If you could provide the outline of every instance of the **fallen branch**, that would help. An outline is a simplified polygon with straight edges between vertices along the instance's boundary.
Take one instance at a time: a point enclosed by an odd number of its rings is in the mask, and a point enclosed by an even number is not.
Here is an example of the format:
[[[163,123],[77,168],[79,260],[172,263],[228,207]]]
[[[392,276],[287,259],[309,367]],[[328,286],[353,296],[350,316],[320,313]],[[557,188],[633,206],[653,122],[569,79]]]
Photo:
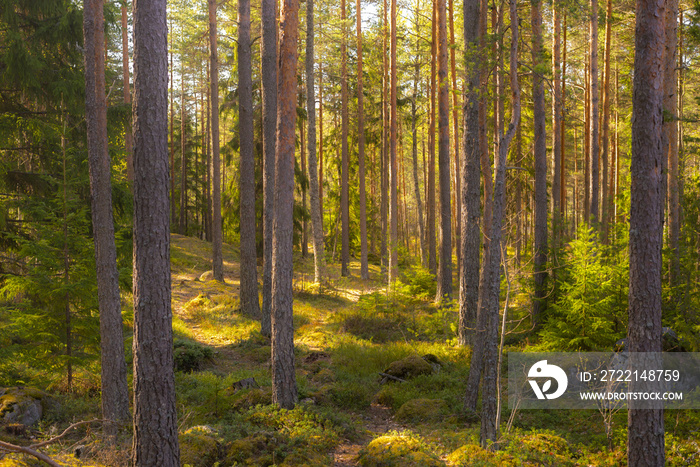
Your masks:
[[[400,382],[406,382],[406,380],[387,374],[388,373],[379,372],[379,375],[384,377],[384,381],[387,379],[389,379]]]
[[[95,420],[83,421],[75,423],[66,428],[61,434],[48,440],[28,446],[20,446],[2,441],[0,441],[0,450],[9,451],[7,452],[24,454],[32,456],[45,463],[53,467],[60,467],[62,466],[46,455],[36,450],[38,448],[57,442],[63,438],[72,430],[83,425],[94,423],[114,423],[110,421],[102,419],[93,419]]]

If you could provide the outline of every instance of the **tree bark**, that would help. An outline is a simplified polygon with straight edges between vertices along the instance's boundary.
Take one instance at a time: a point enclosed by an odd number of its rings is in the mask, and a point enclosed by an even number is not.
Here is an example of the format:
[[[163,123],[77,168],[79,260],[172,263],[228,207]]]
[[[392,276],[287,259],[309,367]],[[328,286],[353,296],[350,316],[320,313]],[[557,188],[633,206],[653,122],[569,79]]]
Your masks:
[[[447,17],[446,0],[436,0],[438,39],[438,100],[439,112],[438,133],[439,137],[438,148],[440,211],[440,260],[437,287],[436,301],[450,300],[452,295],[452,252],[450,174],[450,140],[449,91],[447,31]]]
[[[562,222],[561,213],[561,154],[562,150],[561,133],[562,117],[561,60],[561,48],[560,44],[561,34],[560,3],[557,1],[552,4],[553,20],[552,53],[553,87],[552,112],[552,129],[553,151],[552,155],[553,163],[552,194],[552,226],[553,254],[557,252],[560,236],[560,230]]]
[[[281,6],[280,21],[277,134],[275,178],[275,206],[273,228],[272,311],[272,382],[273,402],[287,409],[293,408],[298,399],[294,366],[293,291],[293,219],[295,132],[296,110],[296,79],[298,28],[298,0],[283,0]]]
[[[383,87],[382,100],[382,136],[381,203],[380,209],[381,221],[381,239],[380,246],[381,266],[383,274],[387,272],[388,262],[387,237],[389,228],[388,223],[388,193],[389,189],[388,176],[389,144],[389,110],[388,106],[389,96],[389,66],[387,54],[388,46],[388,13],[387,0],[383,0],[383,30],[382,34],[383,42],[383,76],[382,83]]]
[[[589,219],[593,224],[597,224],[599,220],[599,186],[600,182],[599,163],[600,152],[599,131],[599,101],[598,78],[598,0],[590,0],[590,25],[589,29],[590,71],[589,78],[590,84],[589,88],[590,104],[590,142],[589,146],[590,150],[590,206]]]
[[[105,90],[104,17],[102,0],[85,0],[83,18],[85,54],[85,96],[92,221],[94,240],[100,323],[102,411],[105,419],[115,422],[123,422],[129,418],[129,406],[121,308],[112,207],[110,158],[108,151],[107,122],[107,107]],[[106,431],[114,433],[113,429],[108,426]],[[166,151],[166,172],[167,168],[167,155]]]
[[[602,136],[602,146],[601,161],[602,169],[601,186],[602,190],[601,207],[601,216],[603,241],[607,243],[608,235],[608,226],[609,222],[608,213],[608,209],[609,203],[608,198],[610,194],[608,190],[608,165],[610,157],[610,86],[610,64],[611,42],[612,10],[612,0],[607,0],[606,5],[606,19],[604,58],[603,87],[602,91],[603,101]]]
[[[532,315],[533,325],[539,325],[541,314],[546,307],[545,298],[547,294],[546,288],[547,276],[546,266],[547,256],[547,185],[546,181],[547,173],[545,116],[545,106],[543,78],[540,73],[534,72],[533,77],[534,148],[535,162],[535,206],[534,221],[535,227],[534,244],[534,270],[535,288],[532,306]],[[532,50],[533,69],[537,70],[542,62],[542,27],[541,0],[533,0],[531,14],[533,43]]]
[[[134,250],[133,254],[134,326],[134,435],[132,461],[135,466],[179,466],[178,431],[173,370],[169,214],[168,180],[167,121],[167,32],[165,0],[134,0],[134,172]]]
[[[662,141],[663,125],[663,64],[665,36],[665,2],[661,0],[638,0],[636,10],[635,51],[633,93],[630,231],[629,244],[629,311],[628,340],[630,352],[661,352],[661,338],[662,332],[661,311],[662,226],[661,217],[663,196],[660,168],[664,157]],[[631,406],[628,411],[628,465],[641,466],[664,466],[664,425],[663,410],[640,410]]]
[[[128,15],[126,3],[123,3],[121,7],[121,21],[122,43],[122,61],[123,83],[123,103],[131,105],[131,99],[129,60],[128,33]],[[125,132],[125,147],[127,166],[127,179],[133,184],[133,129],[131,125],[131,121],[129,118],[129,123]]]
[[[670,249],[670,284],[673,288],[679,284],[680,266],[679,240],[680,236],[679,159],[678,130],[678,80],[677,76],[678,40],[678,0],[669,0],[666,5],[665,57],[664,72],[664,108],[666,117],[663,125],[666,156],[668,167],[668,220],[669,224],[668,237],[668,242]],[[673,292],[674,303],[677,298],[677,294]]]
[[[389,172],[390,184],[390,204],[389,208],[390,230],[390,249],[388,270],[389,272],[389,286],[392,287],[398,276],[398,190],[397,139],[397,47],[396,16],[397,0],[391,0],[391,9],[390,13],[391,21],[390,54],[390,121],[389,150],[390,168]]]
[[[480,241],[480,133],[479,103],[481,70],[478,58],[483,55],[483,50],[480,46],[480,0],[469,0],[464,2],[464,22],[463,31],[465,48],[464,63],[466,71],[466,95],[464,101],[464,120],[463,151],[464,155],[461,172],[462,182],[461,190],[462,206],[460,217],[462,234],[460,245],[462,256],[460,275],[460,303],[458,337],[460,345],[474,344],[474,331],[478,301]]]
[[[341,154],[342,161],[341,170],[341,194],[340,198],[341,220],[341,275],[345,277],[349,275],[349,193],[349,165],[348,142],[348,125],[349,121],[348,110],[347,58],[346,42],[347,38],[346,15],[346,4],[345,0],[341,0],[340,4],[341,12],[341,41],[340,45],[341,63]]]
[[[182,60],[181,73],[181,101],[180,116],[181,120],[180,125],[181,134],[180,145],[181,154],[180,191],[180,204],[179,227],[179,233],[186,236],[187,217],[187,168],[186,145],[186,126],[185,122],[186,118],[185,89],[185,79],[184,60]]]
[[[413,167],[414,195],[416,199],[417,209],[418,241],[420,248],[421,264],[424,268],[427,264],[424,218],[423,205],[421,198],[418,171],[418,152],[417,113],[418,85],[420,78],[420,45],[418,13],[419,13],[420,3],[417,3],[416,12],[415,30],[416,36],[416,50],[415,54],[413,92],[411,107],[412,153]]]
[[[307,137],[310,199],[310,210],[312,226],[312,235],[314,254],[314,281],[319,285],[325,278],[325,250],[323,237],[322,214],[319,199],[319,184],[316,154],[316,121],[314,77],[314,0],[307,0],[306,22],[307,26],[306,43],[306,53],[305,64],[306,68],[308,135]]]
[[[212,266],[214,279],[220,282],[224,281],[222,249],[221,193],[221,177],[219,135],[218,73],[217,29],[216,16],[217,5],[215,0],[208,0],[210,64],[211,135],[212,159],[212,254]]]
[[[430,101],[428,144],[427,188],[426,201],[426,228],[428,251],[428,268],[432,274],[437,274],[437,255],[436,248],[435,215],[436,208],[435,203],[435,131],[436,109],[436,85],[437,69],[436,65],[437,51],[437,4],[438,0],[432,0],[431,47]]]
[[[262,36],[261,45],[261,63],[263,138],[263,294],[261,320],[261,334],[269,337],[271,332],[272,246],[272,229],[274,212],[276,123],[277,111],[277,0],[262,0],[261,11],[261,32]]]
[[[461,167],[459,126],[460,122],[460,115],[459,110],[460,104],[457,83],[456,60],[456,48],[454,28],[454,0],[449,0],[450,57],[452,86],[453,106],[452,116],[453,120],[454,172],[454,198],[455,202],[453,216],[455,223],[454,233],[455,237],[454,245],[456,254],[457,266],[457,271],[460,271],[461,265],[461,224],[460,220],[461,212],[461,180],[460,171]]]
[[[356,4],[357,34],[357,88],[358,110],[358,144],[359,178],[360,224],[361,246],[361,261],[360,270],[361,280],[369,279],[367,237],[366,212],[365,164],[365,146],[363,96],[363,68],[362,45],[361,14],[361,0],[357,0]]]
[[[240,298],[241,311],[246,315],[256,317],[260,315],[257,273],[255,190],[254,127],[251,45],[250,34],[251,19],[250,14],[250,0],[239,0],[238,7],[238,39],[237,44],[238,60],[239,129],[240,151]]]

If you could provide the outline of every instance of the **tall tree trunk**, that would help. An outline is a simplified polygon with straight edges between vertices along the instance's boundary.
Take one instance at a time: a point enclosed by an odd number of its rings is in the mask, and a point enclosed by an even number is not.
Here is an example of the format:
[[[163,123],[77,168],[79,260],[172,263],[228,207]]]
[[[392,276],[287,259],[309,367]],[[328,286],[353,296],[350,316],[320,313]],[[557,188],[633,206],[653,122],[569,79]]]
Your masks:
[[[118,270],[117,266],[110,178],[111,174],[107,132],[107,107],[105,89],[104,30],[103,0],[86,0],[84,8],[85,82],[85,96],[92,221],[94,236],[96,269],[100,323],[102,410],[103,418],[115,422],[123,422],[129,418],[129,407],[126,364],[125,360]],[[70,328],[70,309],[67,307],[68,327]],[[167,176],[167,130],[166,126],[166,172]],[[107,427],[108,432],[115,433],[114,427]]]
[[[591,186],[590,182],[591,176],[590,138],[591,130],[591,107],[590,103],[591,89],[591,80],[589,79],[590,67],[590,56],[589,54],[584,72],[585,80],[584,103],[584,150],[583,154],[584,162],[584,218],[585,222],[589,222],[590,218],[590,201],[591,197],[590,190]]]
[[[662,238],[662,202],[663,198],[660,168],[664,157],[662,139],[664,89],[663,82],[665,31],[665,2],[661,0],[638,0],[636,10],[635,52],[633,94],[631,189],[629,266],[629,311],[628,340],[630,352],[661,352],[662,320],[661,298]],[[632,403],[628,411],[628,466],[664,466],[664,425],[663,410],[636,409]]]
[[[560,2],[556,1],[552,4],[553,22],[552,51],[553,86],[552,113],[552,131],[553,151],[552,155],[553,163],[552,194],[552,240],[553,246],[552,251],[555,255],[559,246],[561,223],[562,225],[561,208],[561,155],[562,149],[561,134],[562,114],[561,61],[561,48],[560,44],[561,36]]]
[[[598,78],[598,0],[590,0],[590,25],[589,29],[590,37],[589,45],[590,55],[590,72],[589,79],[590,83],[589,92],[591,106],[590,117],[590,199],[590,220],[593,224],[597,224],[599,220],[599,187],[600,183],[599,162],[600,147],[599,144],[599,101]]]
[[[417,110],[418,84],[420,77],[420,65],[419,54],[420,48],[419,29],[419,21],[416,21],[416,56],[414,66],[413,96],[411,106],[412,151],[413,169],[414,194],[417,206],[418,242],[420,247],[421,261],[421,266],[426,267],[427,263],[424,227],[423,208],[420,192],[418,169],[418,145],[417,122]],[[416,16],[418,19],[418,11],[420,7],[420,2],[417,2],[417,9]]]
[[[391,0],[391,9],[390,13],[391,23],[390,52],[390,116],[389,153],[390,199],[389,213],[390,223],[390,249],[388,270],[389,274],[389,286],[392,287],[398,276],[398,192],[397,188],[398,182],[397,149],[397,45],[396,18],[397,0]]]
[[[357,88],[358,110],[358,143],[359,177],[360,217],[361,253],[361,259],[360,274],[362,279],[369,279],[366,216],[365,162],[365,145],[364,122],[363,95],[363,69],[362,46],[361,13],[361,0],[356,0],[357,36]]]
[[[186,145],[186,114],[185,91],[185,71],[183,62],[181,72],[181,104],[180,115],[181,121],[180,128],[181,132],[180,147],[181,153],[180,196],[179,234],[186,235],[187,213],[187,168]]]
[[[170,74],[170,199],[171,215],[170,220],[173,226],[176,222],[175,183],[175,152],[174,129],[174,82],[173,75],[174,71],[173,60],[174,49],[173,46],[174,34],[171,34],[170,39],[170,47],[169,54],[170,64],[169,68]],[[169,30],[172,30],[172,18],[170,18],[170,25]]]
[[[668,167],[668,220],[669,224],[668,237],[668,243],[671,250],[670,259],[670,284],[673,288],[678,285],[680,273],[680,259],[679,248],[680,226],[679,167],[678,128],[678,80],[677,76],[678,22],[678,0],[669,0],[666,4],[665,56],[664,73],[664,108],[666,117],[663,125],[666,156]],[[677,298],[674,292],[674,303]]]
[[[483,49],[480,45],[480,0],[467,0],[464,4],[464,21],[463,30],[465,49],[464,59],[466,88],[464,103],[463,159],[461,172],[462,182],[461,190],[462,206],[460,217],[462,234],[460,245],[462,252],[462,260],[460,272],[460,302],[458,338],[460,345],[474,344],[474,331],[478,301],[480,232],[480,134],[479,99],[481,82],[479,56],[483,57]]]
[[[454,245],[456,253],[457,267],[457,271],[461,271],[461,224],[460,220],[461,212],[461,178],[460,171],[461,167],[460,146],[460,137],[459,133],[460,115],[459,111],[460,103],[457,85],[456,60],[456,48],[454,28],[454,0],[449,0],[450,56],[453,104],[453,131],[454,163],[454,198],[455,202],[453,216],[455,223],[455,238]]]
[[[251,46],[250,31],[251,24],[250,9],[250,0],[239,0],[238,9],[238,40],[237,45],[238,59],[239,130],[240,152],[240,298],[241,311],[246,315],[256,317],[260,315],[257,274],[255,184],[254,131],[254,114],[253,103]]]
[[[602,188],[602,204],[601,215],[603,239],[607,243],[608,233],[609,214],[608,211],[609,203],[608,198],[610,194],[608,190],[608,164],[610,157],[610,67],[611,41],[612,11],[612,0],[607,0],[606,13],[605,48],[603,80],[603,90],[602,88],[603,102],[602,137],[602,152],[601,156],[602,172],[601,184]]]
[[[319,201],[319,183],[316,156],[316,122],[314,74],[314,0],[307,0],[306,23],[307,27],[306,40],[306,53],[305,64],[306,68],[307,100],[308,135],[307,139],[308,151],[310,205],[312,228],[312,235],[314,254],[314,281],[319,285],[325,278],[325,257],[322,221],[322,213]]]
[[[123,103],[131,105],[131,99],[129,60],[128,33],[128,15],[126,3],[121,4],[121,21],[122,43],[122,61],[123,83]],[[127,177],[129,181],[133,183],[133,133],[130,118],[129,123],[125,132],[125,147],[127,167]]]
[[[306,162],[306,143],[305,139],[306,135],[305,121],[303,119],[299,119],[300,145],[300,156],[301,166],[300,168],[302,177],[307,177]],[[302,217],[301,246],[301,254],[304,259],[308,254],[307,221],[306,216]],[[307,212],[307,184],[301,184],[301,193],[302,211]],[[298,93],[299,97],[299,108],[303,108],[304,104],[304,91],[300,85]]]
[[[341,194],[340,199],[341,221],[341,275],[345,277],[349,275],[349,201],[349,165],[348,142],[348,95],[347,72],[347,59],[346,42],[347,38],[346,15],[346,5],[345,0],[341,0],[340,6],[341,10],[341,42],[340,46],[341,62],[341,157]]]
[[[547,253],[547,186],[546,179],[547,175],[545,109],[543,78],[540,73],[534,72],[533,77],[534,138],[535,172],[535,206],[534,221],[535,227],[534,244],[534,270],[535,288],[532,306],[532,315],[533,325],[539,325],[541,313],[546,307],[545,298],[547,294],[547,273],[546,269]],[[532,51],[533,69],[537,71],[542,61],[543,54],[541,0],[533,0],[531,14],[533,44]]]
[[[493,178],[492,169],[488,147],[488,126],[487,122],[488,112],[488,78],[491,71],[486,48],[489,41],[487,34],[488,4],[488,0],[481,0],[480,27],[480,45],[483,50],[483,58],[481,61],[482,68],[480,74],[481,79],[480,90],[479,124],[480,128],[479,142],[480,146],[480,168],[482,173],[483,183],[483,232],[490,232],[492,215],[491,211],[492,209],[491,202],[493,191]],[[488,245],[489,239],[487,235],[483,235],[483,246],[484,252],[488,251]]]
[[[387,52],[389,47],[388,40],[388,13],[387,0],[383,0],[383,69],[383,77],[382,81],[383,85],[382,102],[382,153],[381,205],[380,209],[381,221],[381,237],[380,250],[382,273],[384,274],[388,265],[387,236],[389,228],[388,223],[388,193],[389,189],[388,185],[389,135],[389,66]]]
[[[273,402],[287,409],[293,408],[298,399],[294,366],[293,291],[293,218],[296,97],[295,99],[298,32],[298,0],[283,0],[281,4],[280,22],[277,135],[275,178],[275,204],[273,228],[272,315],[272,380]]]
[[[561,77],[561,106],[560,143],[561,147],[560,160],[560,210],[562,222],[566,223],[566,207],[567,203],[566,178],[566,130],[565,132],[566,120],[564,111],[566,108],[566,80],[567,46],[567,15],[565,10],[563,13],[563,29]]]
[[[480,305],[484,310],[479,312],[489,315],[485,335],[483,364],[484,374],[483,379],[481,425],[481,443],[484,448],[497,441],[499,420],[497,412],[498,376],[498,343],[500,280],[500,269],[502,253],[502,227],[506,202],[506,185],[505,180],[507,156],[511,142],[515,134],[520,118],[520,92],[517,74],[518,22],[516,0],[510,0],[511,35],[510,56],[510,79],[512,115],[507,130],[499,135],[498,150],[496,161],[496,174],[493,205],[493,220],[488,260],[484,262],[482,276],[486,277],[482,283],[488,290],[483,294]],[[502,79],[498,73],[498,80]]]
[[[210,63],[211,114],[212,162],[213,173],[212,178],[212,246],[213,253],[212,262],[213,276],[216,281],[224,282],[222,248],[221,192],[221,177],[219,135],[218,73],[217,29],[216,16],[217,5],[215,0],[208,0]]]
[[[133,276],[134,328],[133,358],[134,366],[134,434],[132,462],[135,466],[162,466],[173,467],[180,466],[172,348],[173,344],[172,326],[168,179],[167,118],[167,29],[165,0],[134,0],[134,107],[133,111],[134,131],[134,227]]]
[[[261,64],[263,136],[263,278],[261,325],[261,333],[265,336],[270,336],[271,329],[272,277],[272,242],[273,234],[272,229],[274,212],[276,123],[277,113],[277,0],[262,0],[261,11],[261,36]]]
[[[427,191],[426,198],[426,228],[428,251],[428,268],[432,274],[437,274],[437,263],[435,221],[435,134],[436,100],[436,83],[437,71],[436,67],[437,49],[437,0],[432,0],[433,8],[432,12],[431,55],[430,96],[430,105],[428,143]]]
[[[440,261],[437,285],[436,301],[450,300],[452,295],[452,261],[451,208],[450,181],[450,140],[449,91],[447,28],[447,17],[446,0],[436,0],[437,4],[438,52],[438,96],[439,114],[438,133],[439,137],[438,152],[440,199]]]

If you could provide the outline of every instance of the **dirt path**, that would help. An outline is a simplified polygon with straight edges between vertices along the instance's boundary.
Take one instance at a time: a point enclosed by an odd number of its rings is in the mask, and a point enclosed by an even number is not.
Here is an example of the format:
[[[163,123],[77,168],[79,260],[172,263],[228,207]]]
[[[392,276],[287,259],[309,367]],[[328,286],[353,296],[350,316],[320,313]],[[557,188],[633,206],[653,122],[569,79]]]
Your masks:
[[[358,465],[358,458],[360,450],[368,444],[374,438],[392,430],[399,430],[403,428],[400,424],[395,421],[390,409],[387,407],[379,404],[373,403],[367,412],[362,413],[362,417],[364,424],[363,428],[365,432],[360,441],[355,443],[349,442],[343,443],[337,447],[333,455],[335,467],[350,467]]]

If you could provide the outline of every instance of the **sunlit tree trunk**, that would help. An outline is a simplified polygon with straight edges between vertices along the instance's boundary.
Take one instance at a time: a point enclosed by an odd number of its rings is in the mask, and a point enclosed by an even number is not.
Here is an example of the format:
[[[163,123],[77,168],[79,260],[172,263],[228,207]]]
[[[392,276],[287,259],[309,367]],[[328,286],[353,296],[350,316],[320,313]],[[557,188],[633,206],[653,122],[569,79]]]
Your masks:
[[[340,78],[341,84],[341,193],[340,197],[341,231],[341,276],[349,276],[349,173],[348,132],[349,117],[348,112],[347,54],[346,47],[347,34],[346,19],[346,5],[345,0],[341,0],[340,4],[341,12],[341,25],[342,34],[340,46],[341,62],[341,74]]]
[[[390,229],[390,244],[389,263],[388,267],[389,277],[388,281],[391,288],[398,277],[398,192],[397,188],[398,182],[397,147],[397,121],[398,117],[397,112],[397,43],[396,18],[397,0],[391,0],[390,15],[391,20],[390,49],[390,114],[389,155],[390,203],[389,209]]]
[[[599,99],[598,76],[598,0],[590,0],[590,25],[589,29],[590,71],[589,78],[590,84],[589,88],[590,108],[590,141],[589,145],[590,149],[590,210],[589,214],[591,223],[596,224],[599,220],[599,187],[600,183],[599,160],[600,151],[599,132]]]
[[[552,191],[552,239],[553,247],[552,251],[555,255],[559,244],[560,230],[562,221],[561,212],[561,169],[561,158],[562,146],[561,135],[562,113],[562,100],[561,73],[560,69],[561,63],[561,31],[560,4],[557,0],[552,6],[553,20],[552,51],[553,88],[552,111],[552,139],[553,143],[552,160],[553,164]]]
[[[275,177],[275,204],[273,228],[272,313],[272,390],[273,402],[286,409],[293,408],[298,399],[294,366],[293,291],[293,221],[295,130],[296,108],[296,79],[298,28],[298,0],[282,0],[280,18],[277,137]]]
[[[214,279],[220,282],[224,281],[222,250],[222,242],[221,195],[221,177],[219,135],[218,73],[217,30],[216,15],[217,5],[215,0],[208,0],[210,63],[210,93],[211,111],[210,115],[211,123],[212,173],[212,266]]]
[[[123,103],[131,105],[130,73],[129,68],[128,24],[128,15],[126,2],[121,5],[121,21],[122,43],[122,61],[123,83]],[[131,124],[130,118],[125,135],[125,147],[127,166],[127,177],[130,182],[133,182],[133,133]]]
[[[368,262],[366,209],[365,168],[365,146],[363,96],[363,70],[362,47],[361,10],[361,1],[357,0],[356,6],[357,32],[357,88],[358,110],[358,148],[359,170],[360,224],[361,246],[361,259],[360,274],[362,279],[369,279]]]
[[[428,268],[432,274],[437,274],[437,262],[435,220],[435,135],[436,97],[436,86],[437,70],[436,66],[437,50],[437,0],[432,0],[431,53],[430,98],[429,129],[428,130],[428,154],[426,208],[426,230],[428,250]]]
[[[664,137],[666,156],[668,167],[668,242],[670,249],[670,283],[672,287],[678,285],[680,273],[680,259],[679,248],[680,226],[679,167],[678,120],[678,79],[677,75],[678,41],[678,0],[668,0],[666,4],[666,14],[664,82],[664,109],[667,116],[664,120]]]

